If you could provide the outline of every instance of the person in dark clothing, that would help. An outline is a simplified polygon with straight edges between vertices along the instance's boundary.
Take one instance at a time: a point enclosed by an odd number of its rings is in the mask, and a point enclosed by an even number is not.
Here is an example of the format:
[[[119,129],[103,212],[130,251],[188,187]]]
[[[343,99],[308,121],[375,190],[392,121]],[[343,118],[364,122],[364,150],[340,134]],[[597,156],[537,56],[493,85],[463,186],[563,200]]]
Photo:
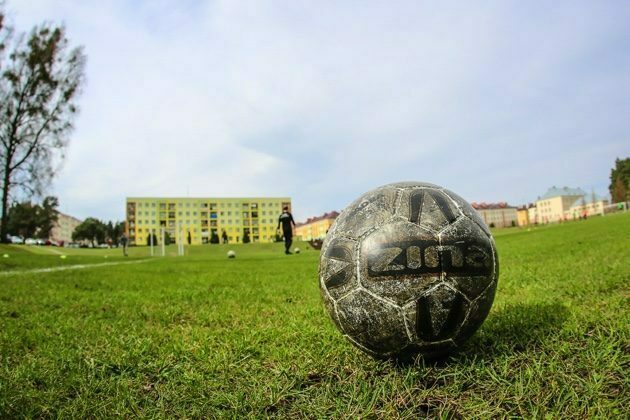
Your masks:
[[[295,227],[295,223],[291,213],[288,211],[288,207],[285,206],[283,209],[283,213],[279,216],[278,225],[278,231],[281,225],[285,243],[285,254],[291,254],[290,249],[292,242],[293,231],[293,227]]]
[[[222,236],[223,244],[228,244],[228,236],[225,230],[222,231]]]
[[[123,249],[123,254],[126,258],[128,255],[127,251],[128,243],[128,238],[126,234],[124,232],[121,237],[119,242]]]

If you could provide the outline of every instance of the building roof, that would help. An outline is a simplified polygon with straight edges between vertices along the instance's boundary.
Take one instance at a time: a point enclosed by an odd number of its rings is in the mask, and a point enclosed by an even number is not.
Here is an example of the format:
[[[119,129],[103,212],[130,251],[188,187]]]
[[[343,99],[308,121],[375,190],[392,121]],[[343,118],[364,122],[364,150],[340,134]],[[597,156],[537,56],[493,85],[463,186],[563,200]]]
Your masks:
[[[547,192],[539,199],[549,199],[554,197],[563,196],[572,196],[581,197],[586,194],[582,189],[578,188],[570,188],[565,186],[561,188],[554,186],[547,190]]]
[[[509,204],[505,202],[493,203],[487,203],[483,202],[479,203],[475,202],[470,203],[475,210],[497,209],[501,209],[516,208],[516,207],[508,205]]]
[[[308,218],[305,222],[297,223],[296,226],[301,226],[327,219],[336,219],[339,215],[340,214],[336,211],[332,211],[330,212],[322,214],[324,215]]]

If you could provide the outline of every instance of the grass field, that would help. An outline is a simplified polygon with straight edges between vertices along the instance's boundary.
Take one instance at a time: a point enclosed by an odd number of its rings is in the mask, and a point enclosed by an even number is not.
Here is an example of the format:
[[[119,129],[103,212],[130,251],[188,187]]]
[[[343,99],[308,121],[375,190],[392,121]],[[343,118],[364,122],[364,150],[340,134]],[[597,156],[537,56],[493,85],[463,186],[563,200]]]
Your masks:
[[[237,252],[236,260],[225,259],[225,246],[191,247],[186,257],[147,258],[147,248],[135,248],[125,260],[118,250],[64,250],[0,246],[0,272],[0,417],[267,417],[499,417],[510,416],[568,418],[627,418],[630,414],[630,310],[630,214],[525,230],[513,229],[495,231],[501,266],[497,298],[488,319],[462,351],[444,360],[402,365],[374,360],[353,348],[333,327],[321,303],[317,279],[318,251],[304,249],[299,255],[284,256],[280,244],[229,246]],[[93,264],[93,268],[33,273],[41,268]],[[65,260],[52,251],[67,253]]]

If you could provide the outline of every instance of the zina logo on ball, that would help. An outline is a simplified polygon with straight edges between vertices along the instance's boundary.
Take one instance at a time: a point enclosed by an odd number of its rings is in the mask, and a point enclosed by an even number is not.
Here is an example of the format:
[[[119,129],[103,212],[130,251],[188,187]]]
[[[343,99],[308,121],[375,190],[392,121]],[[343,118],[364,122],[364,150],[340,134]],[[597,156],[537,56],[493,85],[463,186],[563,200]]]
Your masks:
[[[498,276],[498,261],[494,241],[489,230],[473,208],[456,194],[435,185],[419,183],[398,183],[378,188],[365,194],[349,205],[335,221],[323,244],[320,263],[320,286],[324,302],[335,324],[348,339],[359,348],[377,357],[407,357],[418,353],[427,356],[443,354],[463,343],[484,321],[493,302]]]

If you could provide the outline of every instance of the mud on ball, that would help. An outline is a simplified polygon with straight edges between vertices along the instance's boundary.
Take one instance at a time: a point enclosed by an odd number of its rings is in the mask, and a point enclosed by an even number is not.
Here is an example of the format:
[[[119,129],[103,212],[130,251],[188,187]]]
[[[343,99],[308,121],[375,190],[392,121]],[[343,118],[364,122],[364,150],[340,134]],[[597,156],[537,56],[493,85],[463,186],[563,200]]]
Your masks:
[[[490,231],[474,209],[464,200],[453,192],[432,184],[411,182],[386,185],[364,194],[348,206],[335,221],[324,241],[320,258],[320,288],[325,305],[335,325],[355,346],[376,357],[409,357],[419,354],[428,357],[443,355],[460,345],[476,331],[486,318],[493,302],[498,276],[498,261],[495,244]]]

